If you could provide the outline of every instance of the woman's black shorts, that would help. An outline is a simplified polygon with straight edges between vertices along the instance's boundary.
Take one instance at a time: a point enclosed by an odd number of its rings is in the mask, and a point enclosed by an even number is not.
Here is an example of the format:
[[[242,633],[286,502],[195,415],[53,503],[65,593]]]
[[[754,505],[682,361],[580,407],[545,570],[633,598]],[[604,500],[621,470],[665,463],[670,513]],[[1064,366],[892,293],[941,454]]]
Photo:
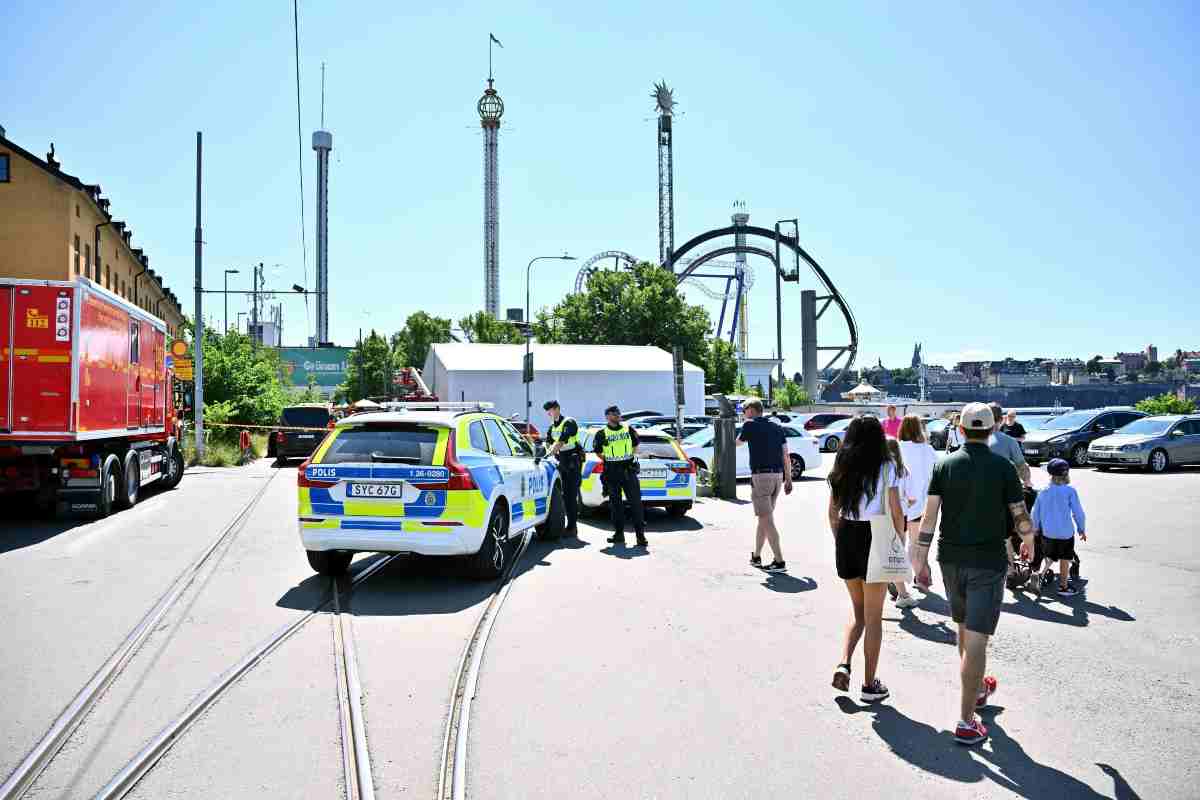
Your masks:
[[[1043,536],[1043,555],[1046,559],[1054,561],[1063,560],[1073,560],[1075,556],[1074,543],[1074,538],[1066,539],[1059,539]]]
[[[869,521],[841,519],[835,541],[836,567],[838,576],[844,580],[865,579],[867,571],[871,542],[871,527]]]

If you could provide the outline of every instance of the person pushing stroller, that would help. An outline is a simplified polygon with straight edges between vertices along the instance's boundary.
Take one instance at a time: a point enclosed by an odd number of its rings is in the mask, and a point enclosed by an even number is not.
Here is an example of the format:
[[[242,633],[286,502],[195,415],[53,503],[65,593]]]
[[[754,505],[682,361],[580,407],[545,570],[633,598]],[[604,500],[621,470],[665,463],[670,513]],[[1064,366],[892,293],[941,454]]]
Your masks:
[[[1040,534],[1042,545],[1042,555],[1047,561],[1047,577],[1051,563],[1057,561],[1059,565],[1059,595],[1064,596],[1077,595],[1078,590],[1070,577],[1072,562],[1076,560],[1074,549],[1074,538],[1077,532],[1081,540],[1086,541],[1086,517],[1077,492],[1070,484],[1069,463],[1062,459],[1052,459],[1046,467],[1051,477],[1051,484],[1039,493],[1032,509],[1031,518],[1035,532]]]

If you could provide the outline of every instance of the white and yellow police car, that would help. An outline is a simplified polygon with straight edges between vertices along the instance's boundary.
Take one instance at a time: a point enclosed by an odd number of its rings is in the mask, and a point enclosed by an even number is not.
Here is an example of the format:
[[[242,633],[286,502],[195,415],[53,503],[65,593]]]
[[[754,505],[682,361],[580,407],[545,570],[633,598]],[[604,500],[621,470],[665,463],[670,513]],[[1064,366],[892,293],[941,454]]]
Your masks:
[[[312,569],[324,575],[344,574],[355,552],[400,552],[460,559],[469,574],[486,579],[502,574],[512,549],[507,543],[533,526],[542,538],[557,539],[565,527],[561,480],[554,462],[537,457],[527,441],[506,419],[485,410],[486,404],[440,404],[413,404],[391,411],[358,414],[341,420],[298,471],[299,533]]]
[[[649,430],[638,430],[639,446],[637,452],[640,466],[639,481],[643,506],[663,506],[672,517],[683,517],[690,511],[695,501],[697,485],[697,469],[670,436],[660,432]],[[591,427],[580,433],[581,443],[587,454],[581,477],[580,500],[584,509],[597,509],[607,503],[602,484],[603,462],[592,452],[595,434],[600,428]]]

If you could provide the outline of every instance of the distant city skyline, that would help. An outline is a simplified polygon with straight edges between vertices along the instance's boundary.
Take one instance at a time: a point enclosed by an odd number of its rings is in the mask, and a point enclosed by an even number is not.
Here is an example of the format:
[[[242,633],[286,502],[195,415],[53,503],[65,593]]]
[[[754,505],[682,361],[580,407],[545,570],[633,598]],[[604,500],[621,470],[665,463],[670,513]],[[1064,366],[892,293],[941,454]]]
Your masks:
[[[991,358],[1109,354],[1154,342],[1162,352],[1200,347],[1200,322],[1186,296],[1200,238],[1200,87],[1197,83],[1197,7],[1188,3],[1123,10],[1028,3],[1002,6],[840,8],[751,1],[740,8],[735,27],[755,36],[731,36],[728,8],[712,1],[693,4],[682,27],[676,9],[625,2],[579,12],[517,2],[503,9],[475,2],[451,10],[366,2],[351,16],[334,6],[300,4],[301,144],[297,144],[291,8],[217,0],[200,13],[187,6],[107,7],[101,15],[78,3],[18,0],[7,8],[8,29],[21,32],[0,54],[0,91],[12,99],[0,120],[11,140],[38,154],[54,141],[64,170],[102,187],[169,285],[190,307],[195,130],[205,131],[205,283],[217,289],[223,270],[265,262],[269,287],[314,286],[314,164],[308,138],[319,126],[320,63],[327,63],[326,125],[339,142],[330,156],[330,332],[337,344],[353,343],[359,327],[390,333],[417,309],[457,320],[482,308],[481,135],[475,104],[486,76],[489,30],[505,43],[494,72],[506,106],[500,169],[500,309],[524,305],[524,265],[533,256],[620,249],[650,261],[657,253],[655,117],[647,87],[664,78],[674,90],[675,242],[727,223],[734,199],[744,199],[753,225],[798,216],[801,242],[827,269],[853,309],[861,330],[860,363],[907,364],[914,339],[924,342],[929,364]],[[750,293],[749,355],[770,358],[775,347],[774,288],[766,261],[750,257],[759,278]],[[578,262],[538,264],[531,291],[534,309],[552,305],[572,289]],[[788,284],[783,335],[787,374],[799,371],[799,289],[817,285],[806,271],[799,287]],[[316,312],[297,297],[284,297],[284,344],[304,343]],[[86,13],[90,40],[109,42],[102,71],[89,48],[64,48]],[[298,167],[306,173],[307,270],[300,243]],[[688,288],[687,297],[717,313],[719,304]],[[247,306],[234,296],[230,318]]]

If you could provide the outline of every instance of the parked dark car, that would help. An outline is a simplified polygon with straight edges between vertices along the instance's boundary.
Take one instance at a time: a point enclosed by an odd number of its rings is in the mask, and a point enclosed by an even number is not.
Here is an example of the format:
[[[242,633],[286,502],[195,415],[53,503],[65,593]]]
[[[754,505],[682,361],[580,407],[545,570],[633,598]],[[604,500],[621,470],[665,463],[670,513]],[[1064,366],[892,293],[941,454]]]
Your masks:
[[[330,407],[319,404],[303,404],[284,408],[278,423],[279,429],[273,432],[268,443],[268,456],[273,456],[280,465],[291,458],[306,458],[312,454],[323,439],[332,419]],[[319,430],[287,430],[292,428],[321,429]]]
[[[1148,415],[1129,407],[1110,407],[1099,409],[1074,411],[1046,421],[1040,428],[1028,431],[1022,446],[1027,461],[1034,464],[1054,458],[1065,458],[1078,467],[1088,464],[1088,450],[1091,442],[1108,435],[1130,423]]]
[[[846,419],[851,419],[852,415],[844,413],[828,412],[817,413],[801,415],[793,415],[791,419],[792,425],[801,422],[805,430],[811,431],[815,431],[824,429],[835,422]]]

